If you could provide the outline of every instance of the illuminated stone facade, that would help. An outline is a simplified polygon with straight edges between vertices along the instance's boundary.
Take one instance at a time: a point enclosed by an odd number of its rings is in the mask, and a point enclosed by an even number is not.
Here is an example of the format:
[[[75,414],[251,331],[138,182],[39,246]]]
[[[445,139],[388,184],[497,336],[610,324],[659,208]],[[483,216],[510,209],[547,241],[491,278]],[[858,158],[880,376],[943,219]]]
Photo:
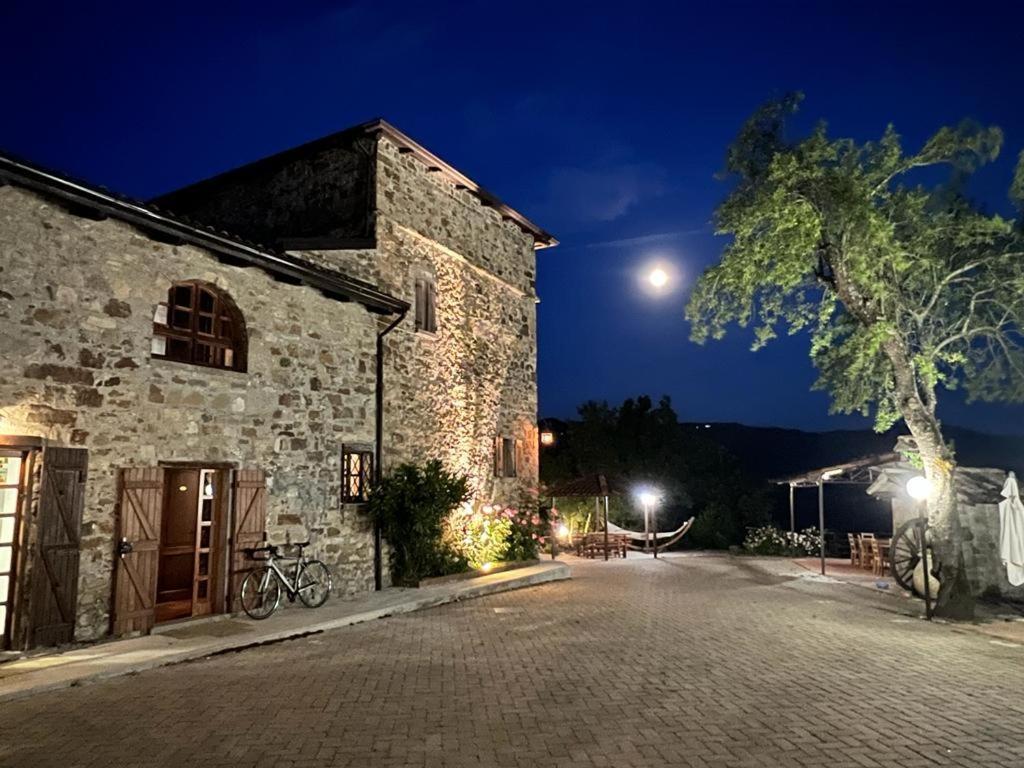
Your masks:
[[[357,592],[373,588],[372,531],[361,506],[340,503],[340,450],[342,443],[373,446],[376,335],[391,319],[305,286],[284,284],[259,269],[227,265],[199,246],[167,244],[116,218],[99,220],[13,184],[0,191],[0,432],[41,436],[51,444],[88,448],[89,470],[82,530],[76,639],[93,640],[109,632],[119,469],[174,461],[205,462],[264,469],[269,477],[267,529],[271,541],[313,539],[315,552],[334,567],[339,592]],[[436,458],[470,477],[478,502],[519,502],[534,492],[537,484],[535,266],[534,236],[378,134],[338,151],[339,165],[312,162],[306,153],[286,160],[290,183],[276,188],[261,170],[247,172],[248,189],[272,189],[276,194],[242,202],[246,191],[229,183],[180,207],[190,217],[271,245],[285,245],[295,256],[365,281],[413,304],[415,280],[426,275],[437,285],[437,333],[417,332],[412,311],[385,340],[385,465]],[[150,355],[154,310],[174,281],[205,280],[228,292],[245,318],[248,334],[248,371],[243,373],[157,360]],[[495,478],[493,445],[499,436],[518,440],[517,477]],[[324,189],[339,217],[302,199]],[[292,232],[289,225],[312,210],[316,214]],[[173,199],[160,206],[176,211]]]

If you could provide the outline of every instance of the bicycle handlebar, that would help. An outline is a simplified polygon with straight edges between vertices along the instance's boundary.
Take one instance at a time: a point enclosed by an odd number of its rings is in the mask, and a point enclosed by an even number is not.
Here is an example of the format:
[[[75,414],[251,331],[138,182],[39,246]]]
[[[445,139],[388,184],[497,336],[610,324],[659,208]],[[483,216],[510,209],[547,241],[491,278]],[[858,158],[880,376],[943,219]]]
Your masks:
[[[268,544],[261,547],[249,548],[242,550],[255,560],[256,553],[266,553],[273,557],[280,557],[280,549],[277,545]],[[304,548],[309,546],[310,540],[283,545],[297,548],[301,552]]]

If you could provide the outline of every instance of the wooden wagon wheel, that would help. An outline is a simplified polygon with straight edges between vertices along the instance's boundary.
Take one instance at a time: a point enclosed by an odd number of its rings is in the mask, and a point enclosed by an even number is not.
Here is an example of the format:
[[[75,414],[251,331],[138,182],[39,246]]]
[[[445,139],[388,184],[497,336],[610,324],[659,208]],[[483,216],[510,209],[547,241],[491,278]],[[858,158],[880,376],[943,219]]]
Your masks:
[[[926,521],[917,518],[908,521],[902,525],[894,532],[891,543],[890,556],[890,570],[895,581],[904,589],[917,594],[913,584],[914,571],[922,559],[922,544],[931,537]]]

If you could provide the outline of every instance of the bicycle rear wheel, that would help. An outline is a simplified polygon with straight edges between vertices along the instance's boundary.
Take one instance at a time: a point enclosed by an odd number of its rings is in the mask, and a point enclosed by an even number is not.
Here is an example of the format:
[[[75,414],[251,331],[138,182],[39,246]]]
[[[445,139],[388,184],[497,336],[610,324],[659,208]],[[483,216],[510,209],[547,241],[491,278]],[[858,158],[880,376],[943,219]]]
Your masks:
[[[309,560],[305,565],[299,576],[297,585],[299,598],[306,607],[315,608],[322,606],[329,597],[332,586],[332,576],[326,565],[318,560]]]
[[[259,620],[269,617],[278,607],[281,595],[281,587],[279,579],[273,571],[266,567],[261,567],[249,572],[243,581],[240,592],[240,601],[243,609],[248,616],[254,619]]]

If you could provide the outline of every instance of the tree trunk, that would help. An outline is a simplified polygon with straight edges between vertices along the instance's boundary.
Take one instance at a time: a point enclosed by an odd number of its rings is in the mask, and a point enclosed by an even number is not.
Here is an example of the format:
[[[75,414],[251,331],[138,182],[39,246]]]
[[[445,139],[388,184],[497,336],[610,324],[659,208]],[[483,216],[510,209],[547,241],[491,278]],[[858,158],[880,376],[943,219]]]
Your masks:
[[[935,615],[958,620],[970,620],[974,613],[974,602],[964,563],[962,534],[958,512],[955,485],[955,459],[943,437],[935,411],[936,402],[934,387],[918,379],[913,356],[904,338],[892,332],[882,343],[882,350],[892,365],[897,404],[907,426],[915,440],[924,467],[925,477],[932,483],[932,491],[928,501],[929,523],[933,528],[933,545],[940,570],[940,589],[934,611]],[[878,329],[884,319],[876,304],[852,280],[841,257],[825,248],[822,257],[832,272],[831,282],[844,306],[860,324],[867,328]]]
[[[931,493],[927,501],[929,524],[933,530],[933,545],[939,569],[940,588],[934,611],[935,615],[958,620],[971,620],[974,614],[974,602],[964,563],[962,533],[958,511],[955,476],[955,459],[943,437],[940,424],[935,415],[933,393],[927,391],[923,397],[913,367],[913,363],[898,340],[893,339],[883,345],[893,367],[899,408],[914,439],[923,464],[925,477],[931,482]]]

